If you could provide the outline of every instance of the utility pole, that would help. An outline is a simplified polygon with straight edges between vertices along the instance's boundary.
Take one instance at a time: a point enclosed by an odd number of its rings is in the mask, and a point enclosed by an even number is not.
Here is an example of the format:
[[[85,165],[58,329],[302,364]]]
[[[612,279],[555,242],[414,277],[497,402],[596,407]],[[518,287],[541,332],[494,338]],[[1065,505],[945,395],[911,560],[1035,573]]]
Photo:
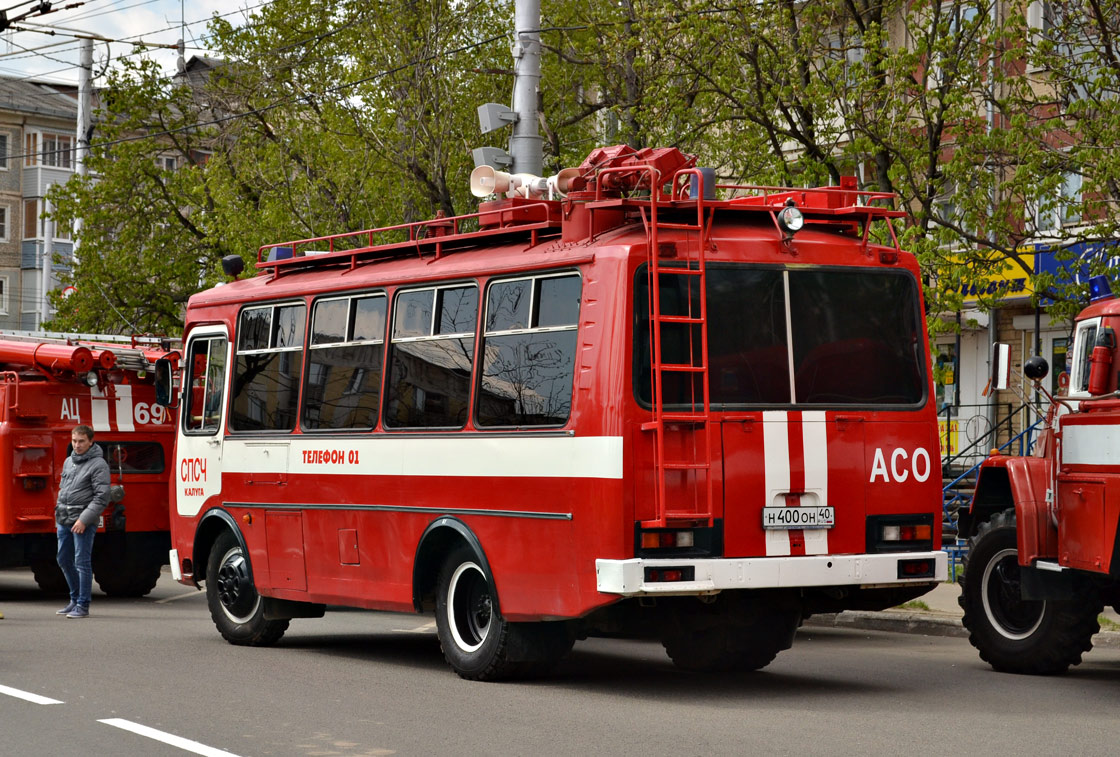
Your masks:
[[[87,172],[86,161],[89,149],[89,140],[91,129],[93,38],[81,38],[79,44],[80,62],[79,66],[75,164],[75,173],[80,176],[85,176]],[[75,219],[73,230],[72,265],[76,265],[78,260],[78,249],[80,234],[83,224],[81,217]]]
[[[513,172],[541,176],[543,161],[542,139],[538,131],[538,92],[541,73],[540,58],[540,0],[515,0],[515,37],[512,48],[515,74],[512,109],[517,115],[509,148],[513,159]]]
[[[44,199],[46,216],[44,220],[44,233],[45,237],[42,256],[41,283],[41,299],[38,329],[42,330],[45,324],[50,318],[49,292],[51,288],[51,270],[53,254],[54,228],[54,220],[50,215],[53,209],[49,199]]]

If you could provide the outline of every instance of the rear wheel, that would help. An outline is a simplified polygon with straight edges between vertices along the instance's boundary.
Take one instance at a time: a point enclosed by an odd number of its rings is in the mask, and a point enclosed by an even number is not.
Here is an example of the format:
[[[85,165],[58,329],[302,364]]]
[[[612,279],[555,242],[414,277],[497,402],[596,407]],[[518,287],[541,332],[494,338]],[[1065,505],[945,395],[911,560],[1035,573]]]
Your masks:
[[[264,646],[272,644],[280,639],[289,626],[289,620],[267,620],[264,615],[264,603],[253,584],[248,557],[233,534],[226,530],[217,539],[210,553],[206,576],[206,593],[211,616],[219,632],[229,643],[237,645]]]
[[[137,554],[115,554],[110,556],[97,555],[93,562],[94,576],[101,590],[109,596],[122,597],[142,597],[151,592],[160,578],[162,565],[159,557]]]
[[[491,582],[474,551],[462,545],[450,554],[439,575],[436,604],[437,632],[446,661],[460,677],[471,680],[492,680],[542,674],[551,668],[573,645],[564,623],[511,623],[501,616]]]
[[[1097,617],[1103,606],[1090,586],[1083,585],[1067,600],[1022,600],[1017,548],[1015,511],[1010,508],[980,525],[975,536],[969,540],[969,549],[964,561],[960,605],[964,611],[963,624],[968,631],[970,641],[978,650],[981,658],[998,671],[1029,674],[1051,674],[1063,672],[1071,665],[1080,664],[1083,652],[1091,650],[1093,635],[1099,631]]]
[[[37,560],[32,562],[30,566],[36,583],[44,593],[52,595],[69,594],[69,588],[64,575],[56,560]]]
[[[789,648],[792,637],[800,623],[800,615],[796,613],[777,613],[767,616],[763,616],[748,626],[730,623],[683,633],[672,633],[663,638],[663,646],[676,667],[686,670],[713,672],[749,672],[763,668],[773,661],[779,652]]]

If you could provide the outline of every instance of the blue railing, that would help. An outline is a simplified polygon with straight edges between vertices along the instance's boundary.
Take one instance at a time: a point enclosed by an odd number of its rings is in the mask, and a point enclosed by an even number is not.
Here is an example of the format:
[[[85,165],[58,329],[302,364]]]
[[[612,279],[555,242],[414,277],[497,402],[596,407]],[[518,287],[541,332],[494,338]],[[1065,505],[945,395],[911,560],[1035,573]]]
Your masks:
[[[983,462],[983,459],[943,486],[943,523],[955,523],[959,509],[968,505],[969,499],[960,491],[956,487],[961,483],[976,475]],[[1043,424],[1044,419],[1039,419],[995,449],[1002,453],[1008,452],[1022,456],[1031,454],[1036,440],[1035,433],[1039,426]],[[942,547],[950,556],[949,576],[950,581],[955,581],[958,565],[967,552],[967,541],[958,538],[950,542],[945,542]],[[1000,422],[989,434],[995,434],[1004,422]],[[1012,416],[1010,415],[1004,421],[1009,423]],[[978,440],[972,446],[979,444],[984,438]]]

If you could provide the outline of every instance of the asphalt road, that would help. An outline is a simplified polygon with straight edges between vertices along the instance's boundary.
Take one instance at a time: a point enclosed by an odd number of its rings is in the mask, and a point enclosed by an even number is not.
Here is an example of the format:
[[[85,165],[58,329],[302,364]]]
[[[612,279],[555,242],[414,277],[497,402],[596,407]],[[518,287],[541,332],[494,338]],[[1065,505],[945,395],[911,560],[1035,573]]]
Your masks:
[[[657,643],[596,639],[580,642],[550,678],[531,682],[486,684],[461,681],[444,665],[429,617],[353,611],[330,612],[323,620],[296,620],[279,646],[263,649],[235,647],[224,643],[210,621],[203,594],[163,578],[149,599],[115,600],[96,594],[88,621],[54,616],[60,601],[41,597],[26,571],[0,571],[0,755],[59,757],[113,755],[307,756],[400,755],[693,755],[1044,754],[1113,755],[1119,732],[1113,705],[1120,690],[1120,649],[1094,649],[1072,673],[1054,678],[1017,677],[991,672],[964,639],[806,626],[793,647],[760,673],[738,676],[697,675],[675,670]]]

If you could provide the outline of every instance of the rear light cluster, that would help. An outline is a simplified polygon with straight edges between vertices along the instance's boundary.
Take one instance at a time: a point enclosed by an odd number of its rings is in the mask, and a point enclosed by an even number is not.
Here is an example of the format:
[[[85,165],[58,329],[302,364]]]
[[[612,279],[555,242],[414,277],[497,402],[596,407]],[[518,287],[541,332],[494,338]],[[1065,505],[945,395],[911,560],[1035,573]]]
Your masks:
[[[637,557],[714,557],[722,555],[723,543],[722,519],[715,519],[711,526],[691,524],[684,524],[674,527],[657,528],[643,527],[642,523],[635,523],[634,548]]]
[[[933,514],[909,514],[907,515],[891,515],[869,516],[867,520],[866,536],[867,540],[867,551],[872,553],[929,551],[933,550],[934,532]]]
[[[650,531],[642,532],[640,536],[642,549],[690,548],[695,545],[694,533],[690,530],[681,530],[679,531]]]
[[[884,542],[902,542],[929,541],[932,536],[932,528],[928,525],[885,525],[881,527],[881,540]]]
[[[695,568],[692,566],[684,566],[680,567],[647,567],[645,570],[645,583],[690,582],[695,580]]]

